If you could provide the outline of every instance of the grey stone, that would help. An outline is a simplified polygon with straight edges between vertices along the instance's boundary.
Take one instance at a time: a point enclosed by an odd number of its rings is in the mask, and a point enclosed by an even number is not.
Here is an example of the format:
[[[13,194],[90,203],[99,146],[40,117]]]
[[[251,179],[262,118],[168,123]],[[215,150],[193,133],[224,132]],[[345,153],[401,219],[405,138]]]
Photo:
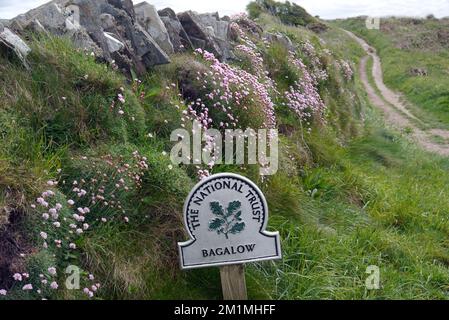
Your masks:
[[[170,62],[168,55],[160,47],[152,37],[125,11],[115,7],[110,4],[106,4],[101,7],[103,13],[109,14],[113,16],[116,22],[116,24],[111,28],[104,29],[105,32],[109,32],[115,35],[118,40],[125,44],[125,52],[130,60],[134,63],[129,67],[129,71],[133,66],[139,74],[143,74],[150,68],[156,65],[165,64]],[[121,59],[122,61],[126,61],[126,59]]]
[[[281,33],[275,33],[266,32],[263,36],[264,40],[266,40],[271,43],[275,43],[275,42],[279,43],[289,50],[290,51],[295,51],[296,49],[295,45],[293,43],[289,37]]]
[[[56,0],[41,6],[26,13],[18,16],[11,21],[11,27],[19,31],[30,28],[30,27],[37,19],[43,27],[44,26],[46,30],[50,31],[51,33],[60,35],[66,33],[66,20],[69,15],[64,9],[69,2],[69,0]]]
[[[187,11],[182,13],[178,14],[178,18],[189,37],[194,47],[204,49],[214,54],[219,60],[226,60],[231,57],[231,52],[229,43],[226,39],[220,38],[216,35],[222,35],[222,27],[216,27],[220,24],[209,21],[213,19],[217,20],[217,17],[213,18],[213,15],[203,15],[203,18],[195,12]],[[217,33],[215,33],[215,28],[217,29]],[[212,24],[208,25],[208,23]]]
[[[213,32],[212,36],[223,40],[228,40],[230,22],[224,20],[220,20],[218,13],[205,13],[207,14],[202,14],[198,15],[199,18],[203,25],[213,30]]]
[[[40,22],[37,18],[30,23],[29,28],[30,29],[35,32],[40,33],[48,33],[48,32],[45,28]]]
[[[115,35],[111,33],[105,32],[104,34],[107,40],[108,48],[109,48],[109,52],[112,53],[119,51],[120,51],[125,48],[125,46],[122,42],[115,38]]]
[[[93,40],[85,30],[79,30],[81,31],[74,32],[71,37],[73,43],[75,47],[83,50],[87,52],[92,52],[98,57],[102,57],[104,56],[104,52]]]
[[[113,28],[116,22],[115,23],[115,19],[112,15],[104,13],[100,15],[100,19],[101,25],[103,29],[108,29]]]
[[[6,28],[2,25],[0,25],[0,46],[7,51],[11,52],[17,56],[21,61],[26,68],[30,68],[26,60],[27,55],[32,51],[27,44],[17,35],[8,28]]]
[[[134,8],[136,15],[137,20],[140,24],[151,36],[166,53],[170,54],[174,53],[174,48],[172,43],[168,32],[155,7],[147,2],[138,3]]]
[[[168,32],[171,41],[174,48],[174,51],[178,53],[193,49],[193,45],[189,37],[185,31],[175,12],[171,8],[167,8],[162,10],[158,11],[158,13],[166,28]]]
[[[136,18],[133,1],[131,0],[108,0],[108,3],[117,8],[123,10],[134,20],[136,19]]]
[[[99,57],[108,62],[116,61],[121,69],[130,75],[133,68],[139,75],[143,74],[152,66],[171,62],[169,58],[152,37],[137,22],[132,0],[55,0],[14,19],[13,24],[18,31],[29,29],[40,32],[44,31],[56,35],[71,36],[76,47],[86,50],[93,51]]]

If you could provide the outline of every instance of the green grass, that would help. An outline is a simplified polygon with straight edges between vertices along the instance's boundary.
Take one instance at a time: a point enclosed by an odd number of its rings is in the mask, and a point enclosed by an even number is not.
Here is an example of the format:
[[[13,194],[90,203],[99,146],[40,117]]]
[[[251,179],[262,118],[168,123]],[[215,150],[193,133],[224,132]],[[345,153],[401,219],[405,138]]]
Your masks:
[[[97,296],[101,299],[221,299],[220,277],[217,267],[183,272],[179,268],[176,242],[186,240],[182,214],[183,201],[196,180],[192,167],[169,168],[170,160],[163,152],[170,152],[170,132],[181,125],[180,114],[185,107],[177,88],[166,90],[191,68],[205,68],[189,54],[173,57],[173,64],[154,69],[141,84],[131,83],[105,65],[96,63],[93,58],[73,49],[66,40],[47,38],[33,42],[34,54],[29,58],[33,69],[29,72],[0,56],[0,126],[0,134],[6,143],[0,145],[0,207],[15,210],[23,220],[17,235],[28,234],[27,244],[32,248],[24,262],[35,286],[39,285],[38,273],[55,264],[60,271],[68,264],[74,264],[94,274],[102,286]],[[284,260],[247,265],[248,296],[253,299],[447,299],[449,278],[448,234],[449,230],[447,194],[449,160],[422,152],[400,134],[386,129],[381,118],[370,106],[356,72],[355,80],[345,81],[332,62],[343,58],[358,62],[364,51],[340,30],[332,28],[322,36],[325,42],[306,29],[282,25],[270,16],[261,15],[259,22],[268,30],[287,33],[296,43],[308,39],[321,51],[325,48],[333,50],[333,57],[324,62],[331,76],[319,87],[328,108],[326,125],[314,123],[312,133],[304,132],[294,114],[277,103],[276,110],[279,124],[284,128],[280,138],[280,169],[277,174],[262,181],[254,167],[218,166],[214,172],[231,171],[247,175],[262,188],[268,200],[270,212],[269,230],[280,230]],[[39,233],[43,226],[40,214],[30,208],[30,204],[46,187],[46,180],[59,177],[58,169],[62,169],[57,199],[63,203],[72,196],[72,180],[92,181],[93,190],[100,188],[119,202],[126,213],[99,206],[88,216],[92,229],[77,240],[78,253],[65,255],[54,249],[42,251]],[[265,66],[283,90],[289,86],[284,75],[293,75],[283,50],[275,46],[264,52],[264,59],[275,61]],[[132,177],[117,169],[136,164],[135,151],[146,160],[149,169],[143,170],[138,184],[131,182]],[[365,288],[366,267],[377,264],[381,273],[381,290],[370,291]],[[108,108],[119,92],[126,93],[125,116],[120,117]],[[46,296],[53,299],[86,299],[85,295],[75,291],[45,291]],[[24,292],[17,286],[10,288],[10,298],[39,299],[37,295]],[[126,192],[116,190],[115,183],[122,177],[133,187]],[[106,215],[114,222],[102,224],[99,219]],[[62,229],[48,237],[65,237]],[[70,220],[71,210],[65,210],[62,214]],[[4,221],[0,219],[0,227],[9,228]],[[131,219],[129,223],[123,222],[124,214]]]
[[[381,30],[368,30],[364,24],[364,19],[338,20],[336,24],[353,32],[362,37],[377,49],[383,64],[384,80],[388,87],[403,93],[411,103],[410,108],[415,115],[431,126],[449,129],[449,79],[448,75],[449,53],[446,46],[448,40],[436,38],[438,34],[442,34],[447,26],[447,20],[419,20],[416,25],[412,24],[413,19],[406,19],[390,18],[381,20]],[[412,68],[425,68],[428,72],[428,76],[414,76],[410,72]]]

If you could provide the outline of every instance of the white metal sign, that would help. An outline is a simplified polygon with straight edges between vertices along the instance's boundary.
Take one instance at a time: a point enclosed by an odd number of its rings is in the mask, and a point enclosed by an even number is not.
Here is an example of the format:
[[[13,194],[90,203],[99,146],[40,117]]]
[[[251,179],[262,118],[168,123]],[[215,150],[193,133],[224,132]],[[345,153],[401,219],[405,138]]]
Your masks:
[[[266,199],[260,190],[252,181],[239,175],[226,173],[211,176],[195,186],[189,195],[184,206],[184,214],[185,224],[191,239],[186,242],[178,243],[182,268],[186,269],[237,264],[259,261],[281,259],[281,251],[279,233],[265,231],[268,221],[268,209]]]

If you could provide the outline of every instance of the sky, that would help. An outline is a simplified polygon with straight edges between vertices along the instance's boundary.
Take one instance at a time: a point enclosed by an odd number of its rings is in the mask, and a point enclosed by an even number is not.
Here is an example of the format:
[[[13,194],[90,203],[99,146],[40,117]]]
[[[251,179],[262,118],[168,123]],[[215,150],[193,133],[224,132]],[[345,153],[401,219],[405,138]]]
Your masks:
[[[304,7],[307,11],[313,15],[318,15],[322,18],[327,19],[342,18],[363,15],[377,17],[393,15],[402,16],[425,16],[431,13],[438,17],[444,17],[449,16],[449,0],[344,0],[292,0]],[[150,3],[153,4],[159,9],[170,7],[177,12],[188,10],[193,10],[199,12],[213,12],[218,11],[222,15],[227,15],[244,12],[246,5],[249,1],[244,0],[146,0]],[[0,18],[7,19],[14,17],[49,1],[47,0],[0,0]],[[135,3],[143,2],[140,0],[134,0]]]

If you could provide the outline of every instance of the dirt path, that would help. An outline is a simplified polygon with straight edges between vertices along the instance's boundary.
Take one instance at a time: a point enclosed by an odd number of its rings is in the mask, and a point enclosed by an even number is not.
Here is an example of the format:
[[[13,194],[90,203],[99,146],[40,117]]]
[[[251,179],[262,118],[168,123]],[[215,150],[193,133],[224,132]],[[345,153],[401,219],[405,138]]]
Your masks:
[[[411,134],[414,140],[422,147],[426,150],[435,153],[445,156],[449,156],[449,142],[445,142],[444,144],[435,142],[433,136],[439,137],[443,140],[449,139],[449,131],[440,129],[435,129],[423,130],[417,127],[416,123],[424,124],[421,120],[416,117],[409,111],[401,100],[401,96],[388,88],[383,81],[383,77],[381,61],[374,48],[370,46],[362,39],[347,31],[346,32],[362,46],[368,55],[363,57],[360,64],[360,74],[361,80],[367,92],[369,98],[373,105],[378,108],[383,112],[387,122],[395,128],[400,130],[409,129],[413,130]],[[375,88],[370,83],[367,72],[367,64],[369,57],[373,57],[373,77],[376,85],[379,90],[381,95],[379,95]]]

